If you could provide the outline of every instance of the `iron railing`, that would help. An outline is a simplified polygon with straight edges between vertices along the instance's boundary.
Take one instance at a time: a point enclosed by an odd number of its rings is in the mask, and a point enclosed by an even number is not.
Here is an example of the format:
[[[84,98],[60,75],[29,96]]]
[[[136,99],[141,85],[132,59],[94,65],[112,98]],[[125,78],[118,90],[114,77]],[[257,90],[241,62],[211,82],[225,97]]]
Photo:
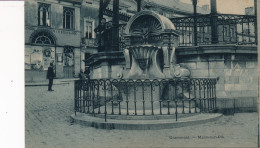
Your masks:
[[[177,119],[179,113],[183,114],[188,113],[210,112],[216,109],[216,87],[217,79],[213,78],[177,78],[175,79],[134,80],[114,79],[113,80],[107,79],[100,79],[78,80],[75,81],[75,96],[74,100],[75,106],[75,116],[77,112],[89,114],[94,116],[101,115],[107,120],[107,115],[120,115],[133,116],[140,115],[144,116],[149,115],[172,115]]]
[[[125,13],[119,12],[119,19],[126,22],[131,18],[131,16]],[[109,8],[108,8],[103,11],[104,15],[106,15],[110,17],[113,17],[114,13],[113,15],[113,10],[112,10]]]
[[[257,27],[256,22],[256,15],[240,15],[224,14],[220,14],[214,15],[208,14],[206,15],[200,15],[188,17],[171,18],[171,20],[179,32],[179,46],[194,46],[195,44],[194,27],[196,22],[197,30],[197,45],[203,45],[212,44],[212,31],[211,33],[212,25],[212,18],[217,16],[217,33],[218,43],[227,44],[257,44],[256,27]],[[195,19],[198,21],[194,21]]]

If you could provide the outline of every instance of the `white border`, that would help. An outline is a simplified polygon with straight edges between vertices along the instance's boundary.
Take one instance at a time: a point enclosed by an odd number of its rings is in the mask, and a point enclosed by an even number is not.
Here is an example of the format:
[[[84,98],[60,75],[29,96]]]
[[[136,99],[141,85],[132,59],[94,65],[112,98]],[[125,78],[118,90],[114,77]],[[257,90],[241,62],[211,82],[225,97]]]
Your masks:
[[[0,76],[1,80],[0,83],[1,87],[0,100],[0,132],[1,140],[0,147],[9,148],[23,148],[25,144],[24,127],[25,129],[24,110],[24,46],[24,1],[0,1],[0,19],[1,17],[0,26],[0,70],[1,68]]]

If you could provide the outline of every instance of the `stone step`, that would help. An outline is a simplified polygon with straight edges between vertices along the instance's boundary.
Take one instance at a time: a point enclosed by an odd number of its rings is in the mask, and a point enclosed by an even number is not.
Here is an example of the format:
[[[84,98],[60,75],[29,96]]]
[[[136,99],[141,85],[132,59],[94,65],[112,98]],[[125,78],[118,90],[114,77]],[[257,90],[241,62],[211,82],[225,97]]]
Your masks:
[[[179,118],[177,122],[175,119],[150,120],[123,120],[107,119],[107,121],[103,118],[98,117],[94,117],[88,114],[82,113],[77,113],[75,117],[75,114],[71,115],[72,120],[76,123],[81,125],[93,127],[103,129],[111,129],[132,130],[143,130],[164,129],[177,128],[179,127],[190,126],[198,124],[202,124],[208,122],[214,121],[218,119],[222,116],[222,114],[216,113],[197,113],[196,115],[183,118]]]

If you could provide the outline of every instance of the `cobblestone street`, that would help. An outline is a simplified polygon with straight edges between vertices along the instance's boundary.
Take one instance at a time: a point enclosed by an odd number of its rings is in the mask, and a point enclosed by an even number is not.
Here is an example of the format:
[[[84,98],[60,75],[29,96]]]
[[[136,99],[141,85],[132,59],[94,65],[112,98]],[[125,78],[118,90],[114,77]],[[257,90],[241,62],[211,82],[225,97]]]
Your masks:
[[[39,148],[43,147],[50,148],[70,148],[117,147],[257,147],[257,113],[244,113],[236,114],[233,116],[222,116],[219,120],[199,125],[185,127],[172,129],[156,130],[109,130],[97,129],[90,127],[86,127],[72,123],[70,119],[70,115],[73,114],[73,105],[74,87],[72,82],[68,84],[56,85],[52,86],[55,91],[51,92],[47,92],[47,86],[33,86],[25,87],[25,136],[26,148]]]

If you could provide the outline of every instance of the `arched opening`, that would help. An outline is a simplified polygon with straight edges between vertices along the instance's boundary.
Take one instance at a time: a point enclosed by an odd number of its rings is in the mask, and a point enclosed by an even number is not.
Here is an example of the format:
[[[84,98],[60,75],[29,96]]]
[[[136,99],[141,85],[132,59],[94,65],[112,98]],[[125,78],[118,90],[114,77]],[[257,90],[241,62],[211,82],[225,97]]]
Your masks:
[[[56,39],[55,37],[50,31],[46,30],[38,30],[34,32],[33,32],[29,40],[30,45],[27,45],[25,48],[25,69],[28,70],[33,70],[40,71],[47,70],[50,63],[54,63],[55,65],[56,46],[55,48],[56,43]]]
[[[55,39],[49,32],[43,31],[38,31],[34,33],[33,33],[31,37],[31,43],[34,44],[39,44],[50,45],[54,45],[55,43]]]

